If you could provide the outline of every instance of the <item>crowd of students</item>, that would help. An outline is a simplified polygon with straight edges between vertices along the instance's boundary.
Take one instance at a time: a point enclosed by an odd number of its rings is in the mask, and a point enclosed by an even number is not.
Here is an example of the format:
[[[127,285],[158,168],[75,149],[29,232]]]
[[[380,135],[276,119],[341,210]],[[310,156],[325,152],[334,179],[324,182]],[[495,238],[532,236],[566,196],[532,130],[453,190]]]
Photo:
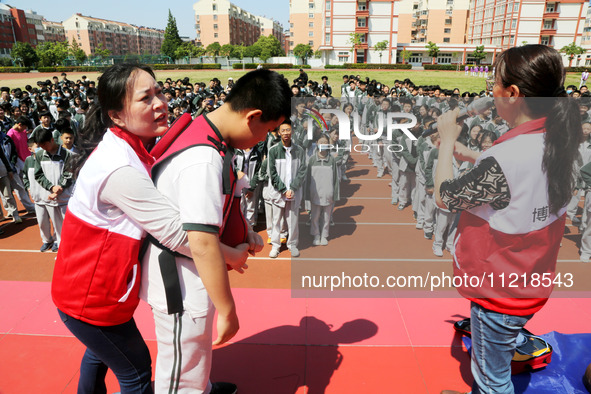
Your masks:
[[[239,175],[243,212],[251,226],[259,222],[259,213],[264,212],[268,243],[272,245],[270,257],[277,258],[282,244],[286,244],[293,257],[299,256],[298,216],[303,209],[309,214],[307,222],[315,246],[328,245],[334,205],[339,199],[341,182],[349,182],[347,175],[351,152],[367,154],[372,161],[378,178],[390,174],[390,202],[399,210],[412,209],[417,229],[422,230],[426,239],[432,240],[433,255],[442,256],[444,248],[451,251],[458,215],[436,207],[433,198],[433,180],[438,157],[438,133],[422,136],[443,112],[459,107],[464,109],[473,101],[490,95],[487,91],[468,92],[431,85],[415,85],[410,79],[396,80],[392,86],[360,75],[344,75],[339,87],[333,88],[325,75],[317,83],[302,70],[293,83],[292,117],[268,135],[266,140],[249,149],[235,151],[234,163]],[[71,174],[67,170],[68,161],[77,150],[76,135],[84,125],[85,117],[96,96],[95,82],[84,77],[71,82],[63,72],[60,78],[38,82],[36,89],[28,85],[23,89],[1,88],[0,107],[1,150],[0,183],[3,205],[8,217],[18,224],[22,221],[16,208],[15,194],[30,215],[37,215],[42,243],[40,250],[56,252],[59,248],[61,224],[72,188]],[[566,88],[568,94],[579,99],[583,128],[580,153],[574,173],[579,181],[567,215],[582,233],[581,260],[587,262],[591,259],[591,215],[586,214],[591,207],[591,199],[586,191],[591,188],[591,94],[585,85],[578,88],[573,85]],[[159,82],[168,101],[169,125],[187,111],[195,117],[213,111],[222,104],[235,83],[230,77],[224,87],[218,78],[211,79],[208,84],[201,82],[192,83],[186,78]],[[466,148],[475,151],[485,151],[510,128],[493,108],[465,120],[460,141]],[[342,110],[350,119],[350,138],[340,137],[338,116],[325,110]],[[417,123],[405,134],[400,127],[394,129],[391,139],[387,136],[388,121],[403,124],[411,121],[413,115]],[[470,168],[472,164],[455,160],[454,165],[456,177]],[[376,140],[351,138],[355,126],[363,136],[381,135]],[[322,110],[326,125],[320,125],[311,117]],[[388,118],[388,113],[407,113],[408,117]],[[578,210],[581,197],[586,196],[581,219]],[[312,122],[312,136],[308,135],[308,122]],[[341,98],[332,96],[338,88]]]

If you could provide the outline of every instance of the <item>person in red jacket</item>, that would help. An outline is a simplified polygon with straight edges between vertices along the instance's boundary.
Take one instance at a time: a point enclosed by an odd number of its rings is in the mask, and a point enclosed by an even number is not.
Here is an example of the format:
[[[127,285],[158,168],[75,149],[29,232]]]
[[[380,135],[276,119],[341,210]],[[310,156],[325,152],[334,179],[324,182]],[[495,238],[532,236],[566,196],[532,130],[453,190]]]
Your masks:
[[[542,45],[528,45],[508,49],[496,59],[496,79],[493,91],[497,112],[512,128],[496,141],[495,145],[478,156],[473,169],[454,180],[452,173],[452,158],[461,127],[457,125],[458,110],[449,111],[438,118],[441,143],[435,181],[435,195],[438,206],[454,211],[462,211],[454,244],[454,278],[483,278],[480,282],[465,279],[456,289],[471,302],[472,355],[473,393],[514,393],[511,377],[511,361],[521,338],[520,332],[531,317],[543,307],[551,293],[559,247],[564,232],[566,205],[570,201],[574,184],[571,174],[582,130],[576,103],[568,97],[564,88],[565,72],[560,54],[552,48]],[[511,287],[511,278],[521,278],[519,286]]]
[[[52,298],[65,325],[87,348],[81,363],[78,393],[106,393],[105,376],[109,367],[118,379],[122,393],[152,393],[150,353],[133,320],[133,314],[139,302],[138,296],[141,273],[138,259],[143,238],[149,233],[170,249],[189,252],[187,239],[178,213],[158,191],[150,179],[149,170],[154,160],[145,149],[167,130],[167,103],[151,69],[143,65],[120,64],[111,67],[102,74],[98,88],[98,101],[91,109],[81,136],[81,153],[77,157],[77,181],[75,191],[69,202],[62,229],[62,239],[56,261],[52,283]]]

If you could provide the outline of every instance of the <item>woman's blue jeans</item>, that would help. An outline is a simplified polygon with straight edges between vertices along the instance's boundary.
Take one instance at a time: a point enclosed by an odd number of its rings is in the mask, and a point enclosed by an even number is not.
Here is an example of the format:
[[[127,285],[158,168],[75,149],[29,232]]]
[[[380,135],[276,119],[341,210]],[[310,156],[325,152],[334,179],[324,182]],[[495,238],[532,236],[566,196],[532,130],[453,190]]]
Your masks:
[[[472,353],[471,360],[471,369],[474,379],[472,394],[491,393],[514,394],[514,389],[511,379],[511,363],[516,347],[516,340],[519,333],[524,326],[533,315],[523,316],[510,315],[494,312],[472,302],[471,307]]]
[[[151,381],[152,374],[150,353],[133,319],[121,325],[103,327],[86,323],[71,317],[58,309],[58,313],[66,326],[87,348],[82,360],[80,370],[80,377],[77,394],[106,394],[105,376],[109,368],[113,371],[119,382],[121,394],[149,394],[153,393]]]

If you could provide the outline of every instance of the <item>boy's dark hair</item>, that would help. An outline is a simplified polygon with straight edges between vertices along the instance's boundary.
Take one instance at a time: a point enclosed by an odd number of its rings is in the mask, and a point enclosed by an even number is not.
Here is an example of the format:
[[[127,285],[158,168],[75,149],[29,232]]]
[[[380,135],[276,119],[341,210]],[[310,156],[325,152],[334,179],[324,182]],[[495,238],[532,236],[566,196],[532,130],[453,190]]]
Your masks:
[[[46,129],[42,129],[37,133],[36,140],[37,144],[41,144],[43,143],[50,142],[53,138],[53,134],[52,130]]]
[[[288,81],[281,75],[276,72],[266,69],[258,69],[250,72],[241,77],[235,84],[227,97],[225,102],[229,104],[232,110],[237,112],[248,109],[258,109],[262,111],[261,122],[276,120],[283,117],[288,119],[291,115],[290,108],[290,102],[292,94]]]
[[[69,120],[65,119],[64,117],[60,117],[55,123],[55,129],[57,129],[60,133],[60,134],[66,131],[71,129],[71,125]]]
[[[16,119],[15,124],[21,124],[25,125],[28,129],[31,129],[32,128],[32,124],[30,120],[25,116],[22,116],[22,115]]]
[[[53,117],[50,111],[46,110],[41,112],[40,111],[39,116],[40,118],[44,116],[48,116],[52,119],[49,120],[53,120]]]
[[[286,117],[281,123],[279,126],[284,125],[282,124],[286,124],[292,126],[292,123],[289,117]]]

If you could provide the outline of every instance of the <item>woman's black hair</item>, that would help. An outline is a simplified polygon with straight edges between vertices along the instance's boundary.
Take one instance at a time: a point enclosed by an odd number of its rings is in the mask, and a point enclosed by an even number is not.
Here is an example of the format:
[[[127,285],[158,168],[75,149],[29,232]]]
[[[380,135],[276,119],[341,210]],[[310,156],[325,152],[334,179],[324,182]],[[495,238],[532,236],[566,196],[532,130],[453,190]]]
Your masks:
[[[554,49],[544,45],[526,45],[508,49],[498,56],[495,63],[497,81],[505,87],[516,85],[521,93],[527,98],[526,103],[533,118],[547,117],[545,124],[545,145],[543,159],[543,170],[547,172],[548,182],[548,194],[551,213],[557,214],[571,199],[574,186],[573,177],[568,175],[572,174],[582,131],[578,105],[575,100],[568,98],[563,86],[565,81],[565,71],[560,54]]]
[[[76,178],[83,164],[102,139],[105,133],[107,128],[113,126],[113,122],[109,116],[109,111],[119,111],[123,110],[128,93],[129,88],[133,82],[137,72],[142,70],[148,73],[155,79],[155,75],[148,65],[138,64],[123,63],[108,67],[100,77],[98,85],[96,89],[98,100],[96,99],[86,115],[84,126],[81,131],[79,137],[79,143],[80,153],[74,157],[72,161],[71,170]]]

